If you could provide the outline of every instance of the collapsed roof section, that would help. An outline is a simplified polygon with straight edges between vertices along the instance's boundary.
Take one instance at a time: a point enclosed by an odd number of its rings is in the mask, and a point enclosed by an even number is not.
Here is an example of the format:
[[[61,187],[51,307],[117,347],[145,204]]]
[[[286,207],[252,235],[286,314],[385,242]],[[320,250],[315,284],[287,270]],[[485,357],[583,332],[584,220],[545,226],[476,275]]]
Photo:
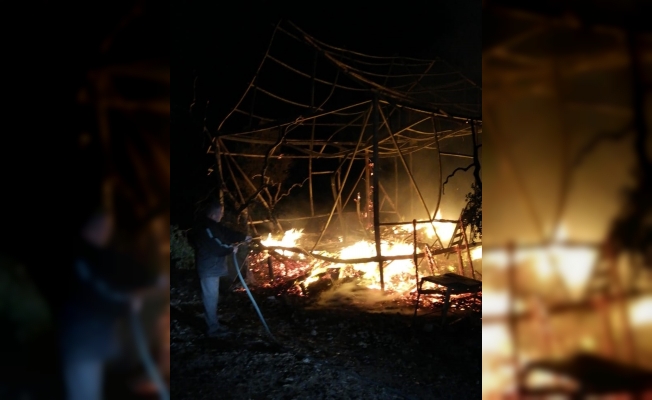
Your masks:
[[[237,141],[260,145],[274,145],[278,132],[283,131],[283,157],[302,158],[335,158],[348,157],[356,144],[362,128],[373,122],[368,118],[374,94],[378,95],[385,114],[381,115],[380,129],[386,129],[396,135],[399,147],[408,152],[434,146],[435,140],[470,135],[469,120],[475,120],[478,127],[481,116],[481,88],[441,59],[428,60],[395,56],[389,57],[372,56],[332,46],[313,37],[290,22],[281,22],[275,27],[270,44],[255,75],[239,101],[219,125],[217,135],[226,141]],[[393,157],[397,155],[395,146],[383,147],[382,141],[379,157]],[[369,127],[363,135],[370,136],[373,130]],[[321,146],[320,151],[314,151],[314,146]],[[371,146],[363,144],[359,151]],[[271,134],[272,139],[261,138]]]
[[[255,198],[268,210],[270,221],[275,219],[276,204],[294,189],[308,183],[311,219],[318,216],[313,199],[313,187],[333,187],[334,203],[328,214],[327,228],[336,209],[342,222],[347,208],[353,208],[355,193],[365,193],[365,211],[374,207],[373,216],[384,212],[380,203],[391,204],[392,219],[403,221],[406,213],[412,218],[432,220],[440,206],[444,185],[454,175],[471,174],[470,169],[475,166],[471,179],[480,180],[481,88],[441,59],[426,60],[413,58],[372,56],[332,46],[313,37],[290,22],[281,22],[276,26],[264,57],[245,92],[215,131],[210,132],[212,144],[207,152],[217,153],[209,174],[216,171],[223,188],[227,188],[242,211]],[[392,180],[378,176],[389,170],[380,166],[375,174],[370,172],[379,159],[394,159]],[[292,170],[292,182],[272,176],[272,168],[289,170],[289,160],[297,161]],[[423,151],[426,156],[418,163],[418,172],[412,165],[411,155]],[[411,210],[413,202],[423,209],[422,214]],[[374,231],[379,231],[379,220],[374,220]],[[330,178],[331,182],[316,182],[322,177]],[[371,200],[382,191],[383,198]],[[452,139],[466,137],[465,141]]]

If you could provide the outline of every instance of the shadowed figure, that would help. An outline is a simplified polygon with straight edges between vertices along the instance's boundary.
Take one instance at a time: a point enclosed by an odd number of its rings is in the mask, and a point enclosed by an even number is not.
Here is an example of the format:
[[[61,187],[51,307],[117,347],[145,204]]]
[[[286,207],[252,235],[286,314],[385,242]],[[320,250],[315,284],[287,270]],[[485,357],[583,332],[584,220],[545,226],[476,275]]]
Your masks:
[[[83,225],[75,241],[73,266],[67,279],[71,284],[66,297],[57,311],[59,331],[58,335],[66,396],[66,400],[99,400],[103,398],[104,389],[103,385],[104,371],[107,362],[118,356],[121,349],[118,333],[118,322],[129,315],[129,311],[140,309],[143,298],[153,287],[165,287],[165,279],[158,278],[129,259],[118,254],[109,248],[114,232],[114,216],[111,211],[100,208],[91,213]]]
[[[227,329],[219,324],[217,309],[219,297],[219,288],[220,278],[228,275],[228,269],[226,261],[226,257],[238,251],[239,242],[250,241],[251,237],[243,233],[235,231],[221,224],[223,213],[223,206],[217,202],[207,206],[204,216],[200,217],[191,233],[190,238],[195,250],[196,265],[201,284],[202,298],[205,310],[205,316],[208,336],[218,336],[226,333]]]

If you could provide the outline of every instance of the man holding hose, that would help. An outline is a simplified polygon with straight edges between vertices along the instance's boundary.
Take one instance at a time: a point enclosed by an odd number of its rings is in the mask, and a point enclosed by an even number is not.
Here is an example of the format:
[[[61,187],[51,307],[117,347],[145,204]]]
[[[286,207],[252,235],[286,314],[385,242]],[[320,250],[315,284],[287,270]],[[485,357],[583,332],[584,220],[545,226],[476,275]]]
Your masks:
[[[211,337],[222,336],[228,332],[227,328],[220,325],[217,313],[219,294],[219,282],[221,277],[229,275],[225,257],[237,253],[239,243],[250,241],[252,238],[243,233],[232,230],[221,223],[224,212],[223,207],[220,203],[214,202],[209,205],[191,232],[191,241],[195,249],[195,261],[201,284],[203,302],[205,310],[205,318],[207,325],[207,335]]]

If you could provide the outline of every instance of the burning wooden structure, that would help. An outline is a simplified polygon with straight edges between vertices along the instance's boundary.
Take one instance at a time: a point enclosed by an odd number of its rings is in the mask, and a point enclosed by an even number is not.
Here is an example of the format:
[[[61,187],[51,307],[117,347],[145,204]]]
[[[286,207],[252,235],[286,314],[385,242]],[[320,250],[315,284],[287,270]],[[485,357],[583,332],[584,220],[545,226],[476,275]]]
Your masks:
[[[470,249],[479,246],[473,224],[461,225],[463,218],[458,216],[465,204],[461,198],[452,218],[443,219],[439,210],[447,182],[473,168],[472,176],[466,176],[481,191],[480,167],[482,122],[481,117],[481,88],[458,72],[443,60],[372,56],[332,46],[318,40],[291,23],[281,22],[274,29],[271,42],[255,75],[241,98],[215,131],[205,130],[211,142],[208,152],[215,155],[215,163],[207,173],[216,175],[221,199],[233,203],[256,235],[265,223],[275,228],[262,243],[279,260],[292,254],[318,261],[311,269],[312,275],[325,273],[328,265],[356,267],[358,271],[376,269],[379,278],[372,286],[385,290],[393,273],[387,271],[400,262],[406,263],[400,270],[414,272],[414,262],[420,264],[438,254],[457,252],[461,263],[463,256],[471,259]],[[318,228],[312,237],[301,229],[289,230],[282,224],[295,224],[301,221],[317,221]],[[289,199],[297,205],[303,198],[305,209],[284,217],[277,212]],[[263,218],[255,216],[249,210],[252,202],[263,206]],[[288,185],[283,175],[291,174],[294,182]],[[271,237],[287,230],[285,239]]]
[[[652,313],[652,282],[649,243],[640,239],[649,231],[651,159],[641,150],[649,147],[649,109],[650,53],[649,28],[642,28],[642,2],[623,3],[605,2],[588,10],[579,4],[539,2],[516,6],[513,2],[495,1],[486,3],[486,21],[494,29],[484,39],[483,66],[485,121],[491,140],[486,144],[496,163],[485,168],[489,196],[500,194],[500,201],[493,201],[484,216],[489,226],[484,245],[485,290],[483,308],[483,399],[499,399],[511,394],[517,398],[616,398],[631,398],[652,390]],[[630,193],[624,200],[623,189]]]

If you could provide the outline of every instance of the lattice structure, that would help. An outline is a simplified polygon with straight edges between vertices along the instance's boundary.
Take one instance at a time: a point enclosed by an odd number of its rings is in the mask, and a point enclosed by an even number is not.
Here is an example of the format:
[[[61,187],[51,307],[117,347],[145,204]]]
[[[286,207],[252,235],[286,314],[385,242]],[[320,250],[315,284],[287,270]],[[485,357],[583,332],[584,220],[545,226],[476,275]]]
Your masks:
[[[318,245],[336,213],[340,222],[340,230],[345,235],[352,227],[374,232],[377,244],[380,240],[381,225],[411,224],[414,218],[431,224],[440,205],[444,184],[454,173],[479,167],[481,120],[481,88],[440,59],[426,60],[411,58],[372,56],[331,46],[318,40],[291,23],[283,21],[275,27],[270,44],[254,77],[240,100],[219,126],[217,132],[209,132],[212,144],[208,151],[216,155],[216,162],[208,173],[218,173],[225,190],[243,210],[254,199],[268,210],[268,217],[278,225],[283,220],[275,215],[276,205],[305,185],[308,189],[309,213],[305,218],[326,218],[325,224],[312,248]],[[317,214],[314,199],[317,189],[323,185],[318,180],[332,187],[333,204],[327,213]],[[277,171],[290,169],[302,171],[288,187],[278,176]],[[463,140],[468,146],[466,151],[443,151],[444,144]],[[344,214],[353,207],[353,202],[357,203],[357,216],[360,223],[351,224]],[[419,211],[404,206],[407,197],[413,197]],[[426,179],[415,179],[415,172],[428,175]],[[441,174],[446,167],[451,172],[448,178]],[[429,162],[424,162],[413,159],[418,154]],[[249,223],[254,226],[263,221],[254,221],[249,216]],[[408,190],[399,194],[399,189],[404,183]]]

